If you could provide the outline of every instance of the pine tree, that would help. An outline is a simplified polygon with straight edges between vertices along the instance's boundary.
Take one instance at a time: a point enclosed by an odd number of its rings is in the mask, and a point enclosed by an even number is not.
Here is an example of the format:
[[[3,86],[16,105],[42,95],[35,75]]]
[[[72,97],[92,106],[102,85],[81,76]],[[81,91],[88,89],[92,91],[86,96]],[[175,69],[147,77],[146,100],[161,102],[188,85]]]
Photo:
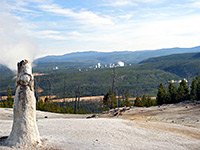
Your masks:
[[[166,92],[165,91],[162,83],[160,83],[158,90],[157,96],[156,99],[158,105],[162,105],[165,101],[166,97]]]
[[[60,112],[60,108],[58,104],[56,103],[51,103],[52,107],[53,107],[52,110],[53,112],[58,113]]]
[[[7,92],[8,96],[7,94],[7,99],[8,107],[11,108],[13,107],[13,100],[11,90],[9,86]]]
[[[189,93],[189,89],[185,80],[186,79],[182,79],[182,80],[179,87],[183,87],[179,90],[177,91],[182,93],[178,93],[180,97],[181,96],[183,98],[178,100],[180,101],[189,100],[190,96]],[[182,96],[179,94],[184,94]]]
[[[169,86],[168,86],[166,98],[166,103],[172,104],[170,103],[176,103],[177,101],[177,89],[175,85],[170,82]]]
[[[192,83],[190,87],[191,88],[190,93],[190,100],[196,100],[197,98],[197,82],[195,78],[193,78]]]
[[[66,106],[66,113],[71,114],[75,113],[74,112],[74,111],[73,107],[69,106]]]
[[[130,106],[129,97],[130,99],[130,94],[128,90],[127,90],[125,94],[125,106]]]
[[[112,108],[116,108],[117,106],[117,101],[114,94],[113,94],[112,90],[108,90],[110,91],[105,95],[104,94],[103,103],[105,109],[110,108],[111,109]]]
[[[36,109],[39,110],[43,111],[44,109],[44,104],[42,100],[39,100],[36,105]]]
[[[117,106],[117,101],[115,96],[113,92],[110,97],[111,99],[111,108],[116,108]]]
[[[44,107],[44,111],[54,112],[52,110],[52,108],[48,97],[45,98],[44,106],[42,107]]]
[[[197,75],[196,79],[197,85],[196,93],[197,99],[198,100],[200,100],[200,76],[198,72]]]
[[[104,109],[108,109],[108,95],[110,94],[106,93],[104,96],[103,101],[103,105]]]
[[[143,105],[139,97],[140,96],[137,96],[135,101],[134,106],[141,107],[143,107]]]
[[[124,101],[121,101],[120,106],[120,107],[124,107],[125,105]]]
[[[178,87],[177,98],[177,102],[180,102],[184,100],[184,94],[185,92],[183,87],[181,86]]]
[[[152,101],[150,94],[147,99],[146,107],[154,106],[155,105],[153,99]]]
[[[60,113],[66,113],[65,109],[62,107],[60,109]]]
[[[3,104],[4,109],[5,108],[9,108],[9,105],[7,101],[4,101]]]
[[[142,104],[146,107],[147,107],[147,100],[145,95],[143,95],[141,99]]]
[[[0,102],[0,107],[3,107],[3,102]]]

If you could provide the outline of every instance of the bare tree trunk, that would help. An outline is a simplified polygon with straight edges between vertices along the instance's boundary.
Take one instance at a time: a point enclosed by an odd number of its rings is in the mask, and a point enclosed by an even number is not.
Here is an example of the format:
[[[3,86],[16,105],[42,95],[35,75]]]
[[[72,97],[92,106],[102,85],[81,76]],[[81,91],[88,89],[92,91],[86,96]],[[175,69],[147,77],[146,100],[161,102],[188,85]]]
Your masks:
[[[112,91],[115,96],[116,96],[116,78],[115,65],[113,68],[113,72],[112,75],[113,73],[112,80]]]
[[[36,101],[37,103],[40,99],[39,94],[39,76],[37,81],[35,77],[34,81],[35,79],[35,86],[36,84],[35,89],[35,93]]]
[[[36,122],[36,100],[34,94],[34,83],[31,64],[26,60],[22,60],[18,65],[17,85],[16,90],[14,102],[14,108],[13,110],[14,114],[12,130],[9,136],[6,141],[6,144],[10,146],[20,147],[25,146],[34,146],[40,143],[40,138],[37,125]]]
[[[64,84],[63,95],[63,99],[65,103],[66,98],[65,100],[66,94],[66,76],[64,76]]]
[[[78,111],[80,111],[80,89],[78,85]]]
[[[76,114],[77,110],[77,95],[76,93],[75,99],[74,110],[74,114]]]

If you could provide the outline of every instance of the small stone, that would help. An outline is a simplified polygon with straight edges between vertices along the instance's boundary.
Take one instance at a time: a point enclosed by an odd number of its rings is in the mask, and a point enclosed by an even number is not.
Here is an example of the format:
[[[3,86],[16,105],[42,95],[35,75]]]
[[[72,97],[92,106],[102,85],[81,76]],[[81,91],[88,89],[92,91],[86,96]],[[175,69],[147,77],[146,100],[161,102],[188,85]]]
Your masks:
[[[48,116],[43,117],[46,118],[48,118]]]

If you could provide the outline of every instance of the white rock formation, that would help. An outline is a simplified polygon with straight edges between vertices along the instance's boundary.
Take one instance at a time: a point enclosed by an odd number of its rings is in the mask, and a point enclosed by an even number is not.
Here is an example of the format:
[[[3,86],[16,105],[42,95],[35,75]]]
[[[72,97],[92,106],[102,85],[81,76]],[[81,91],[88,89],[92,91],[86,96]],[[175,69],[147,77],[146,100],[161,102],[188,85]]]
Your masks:
[[[13,110],[14,114],[12,130],[9,136],[6,141],[6,144],[10,146],[20,147],[25,146],[34,146],[40,143],[40,138],[37,125],[36,122],[36,100],[34,94],[34,83],[31,64],[26,60],[22,60],[18,65],[17,85],[15,94]]]

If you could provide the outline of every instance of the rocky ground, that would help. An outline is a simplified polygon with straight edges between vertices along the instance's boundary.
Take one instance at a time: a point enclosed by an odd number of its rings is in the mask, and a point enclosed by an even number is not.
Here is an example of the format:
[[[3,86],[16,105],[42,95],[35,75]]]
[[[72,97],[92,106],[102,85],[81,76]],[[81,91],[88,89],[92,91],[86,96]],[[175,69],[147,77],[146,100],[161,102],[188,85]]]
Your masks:
[[[139,150],[137,149],[145,150],[149,149],[158,150],[189,150],[187,149],[195,150],[199,150],[200,144],[200,104],[192,103],[181,103],[174,105],[165,105],[158,107],[158,106],[147,108],[125,108],[122,110],[113,110],[100,115],[73,115],[65,114],[67,115],[37,111],[37,122],[42,140],[42,145],[35,148],[35,149],[48,150],[101,150],[115,149],[118,150]],[[2,142],[4,140],[1,137],[8,136],[11,130],[12,124],[12,109],[0,108],[0,136]],[[0,149],[10,150],[16,148],[5,147],[1,141],[0,144]],[[34,149],[34,147],[28,149]]]

